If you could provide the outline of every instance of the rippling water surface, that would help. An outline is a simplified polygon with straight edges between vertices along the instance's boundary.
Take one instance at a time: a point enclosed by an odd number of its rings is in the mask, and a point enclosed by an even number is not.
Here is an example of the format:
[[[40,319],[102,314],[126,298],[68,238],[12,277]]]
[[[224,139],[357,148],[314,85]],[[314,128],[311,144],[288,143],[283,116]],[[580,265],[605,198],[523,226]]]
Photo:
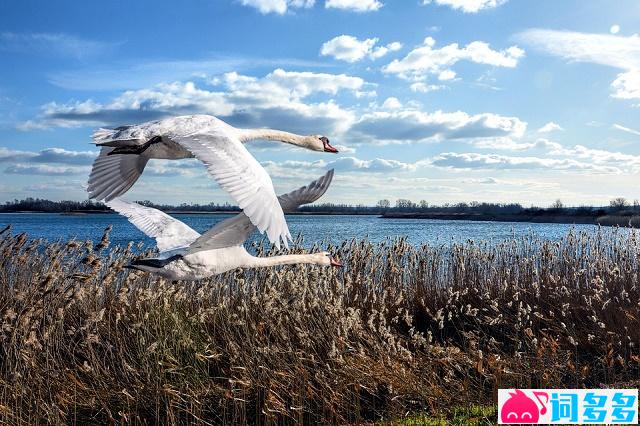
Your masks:
[[[530,223],[455,221],[416,219],[383,219],[373,216],[333,215],[292,215],[286,217],[292,235],[302,234],[306,247],[316,242],[326,241],[337,243],[353,238],[366,238],[377,243],[389,237],[406,236],[412,244],[430,243],[447,245],[453,242],[464,242],[470,239],[475,241],[484,240],[496,242],[514,237],[532,235],[545,239],[557,239],[563,236],[572,228],[579,230],[595,230],[595,225],[544,224]],[[143,241],[148,244],[154,243],[122,217],[115,214],[95,214],[71,215],[40,213],[0,214],[0,227],[11,224],[14,232],[27,232],[31,238],[42,238],[51,241],[75,239],[99,241],[106,226],[113,225],[111,236],[112,244],[126,245],[130,241]],[[200,232],[204,232],[216,223],[232,215],[223,214],[175,214],[176,217]],[[257,233],[253,238],[260,239]]]

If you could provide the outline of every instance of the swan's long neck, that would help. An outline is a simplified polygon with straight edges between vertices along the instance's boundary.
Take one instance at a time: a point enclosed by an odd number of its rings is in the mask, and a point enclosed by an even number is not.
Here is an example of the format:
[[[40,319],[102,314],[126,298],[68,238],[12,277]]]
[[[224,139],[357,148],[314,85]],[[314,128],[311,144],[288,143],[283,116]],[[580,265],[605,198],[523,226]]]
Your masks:
[[[320,262],[317,256],[313,254],[301,254],[299,255],[286,255],[267,257],[252,257],[252,259],[247,266],[250,267],[264,267],[295,264],[319,264]]]
[[[238,129],[240,140],[243,142],[260,139],[265,140],[281,141],[287,143],[300,146],[305,146],[306,137],[288,132],[270,129]]]

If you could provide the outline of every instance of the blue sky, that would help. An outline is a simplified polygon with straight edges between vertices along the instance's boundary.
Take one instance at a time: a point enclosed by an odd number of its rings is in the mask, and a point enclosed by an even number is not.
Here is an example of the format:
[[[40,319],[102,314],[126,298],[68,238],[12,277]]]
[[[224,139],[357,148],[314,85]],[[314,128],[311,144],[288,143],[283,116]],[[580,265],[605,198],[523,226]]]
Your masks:
[[[535,0],[223,0],[107,2],[27,1],[0,3],[0,201],[30,196],[54,199],[86,199],[84,187],[96,150],[89,142],[94,127],[129,124],[174,115],[210,113],[240,127],[265,127],[326,136],[342,150],[339,155],[309,152],[269,142],[256,142],[247,147],[270,172],[278,193],[293,189],[336,167],[334,184],[322,201],[374,204],[379,198],[423,200],[436,204],[473,200],[548,205],[558,198],[571,205],[606,204],[612,197],[640,198],[640,35],[640,3],[632,0]],[[229,201],[195,160],[152,163],[127,198],[179,203]]]

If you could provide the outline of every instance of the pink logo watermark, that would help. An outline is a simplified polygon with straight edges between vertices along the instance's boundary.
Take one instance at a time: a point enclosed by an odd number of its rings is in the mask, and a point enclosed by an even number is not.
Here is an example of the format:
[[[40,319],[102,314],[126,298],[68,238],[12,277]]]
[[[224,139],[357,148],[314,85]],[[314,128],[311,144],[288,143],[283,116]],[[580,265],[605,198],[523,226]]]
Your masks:
[[[522,391],[517,389],[509,393],[510,397],[504,404],[500,412],[501,423],[507,424],[520,423],[538,423],[541,414],[543,415],[547,413],[546,403],[548,403],[549,397],[547,393],[534,391],[533,394],[537,400],[538,404],[530,398]],[[543,403],[541,399],[543,396],[546,402]]]
[[[498,393],[498,420],[500,424],[638,424],[638,389],[500,389]]]

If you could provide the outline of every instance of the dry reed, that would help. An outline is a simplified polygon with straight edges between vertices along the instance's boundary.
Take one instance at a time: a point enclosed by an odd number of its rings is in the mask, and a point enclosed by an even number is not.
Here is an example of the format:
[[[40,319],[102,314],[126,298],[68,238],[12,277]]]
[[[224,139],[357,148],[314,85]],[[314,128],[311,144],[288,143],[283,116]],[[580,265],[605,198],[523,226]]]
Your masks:
[[[640,241],[635,231],[611,230],[569,234],[560,241],[543,241],[530,237],[493,244],[472,241],[454,246],[411,246],[404,238],[375,245],[365,241],[349,241],[328,249],[337,253],[347,266],[341,270],[302,266],[236,271],[198,282],[171,282],[122,267],[137,256],[132,245],[109,249],[108,229],[100,242],[48,243],[3,231],[0,236],[0,422],[10,424],[155,424],[353,423],[395,418],[411,412],[434,412],[471,402],[491,404],[497,387],[591,387],[638,380],[640,367],[639,274]],[[261,245],[255,246],[259,255],[275,254]],[[299,243],[292,251],[304,252]]]

